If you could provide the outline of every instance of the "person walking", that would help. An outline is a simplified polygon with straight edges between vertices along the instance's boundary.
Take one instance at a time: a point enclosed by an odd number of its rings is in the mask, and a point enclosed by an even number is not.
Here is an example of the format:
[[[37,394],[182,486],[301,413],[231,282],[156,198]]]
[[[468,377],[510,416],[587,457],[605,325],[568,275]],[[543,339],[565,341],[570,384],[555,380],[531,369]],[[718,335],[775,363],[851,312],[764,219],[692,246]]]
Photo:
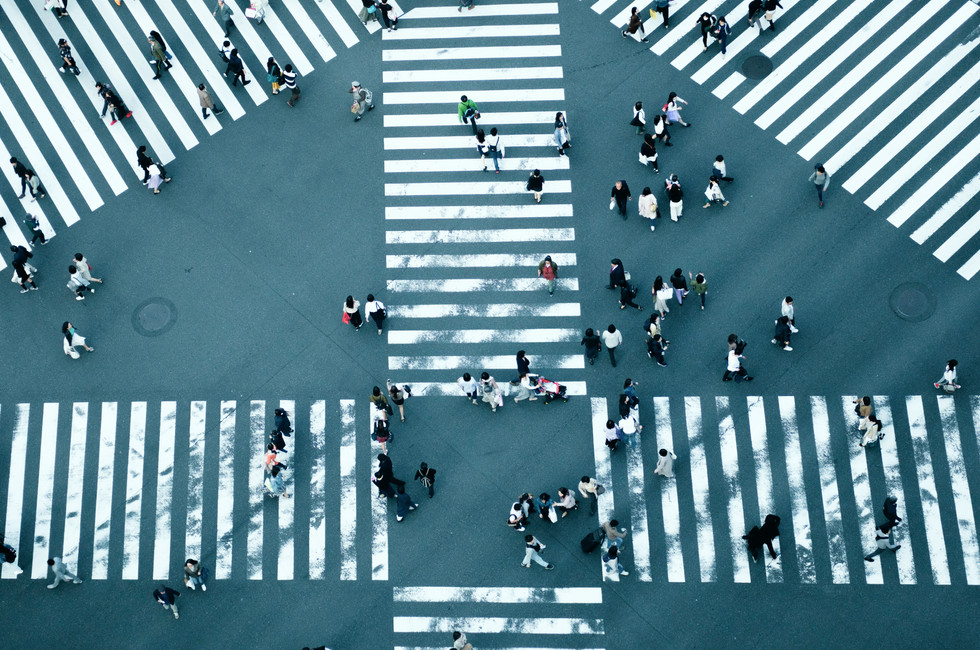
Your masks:
[[[889,495],[886,499],[883,505],[883,513],[890,524],[895,525],[903,520],[897,514],[897,496]]]
[[[868,416],[868,424],[861,441],[859,444],[862,447],[866,447],[870,444],[878,442],[884,438],[884,433],[882,433],[883,424],[881,422],[874,414]]]
[[[513,503],[508,519],[508,526],[520,532],[525,531],[525,527],[528,522],[527,518],[527,514],[524,510],[524,505],[523,500]]]
[[[31,214],[27,214],[24,221],[26,225],[28,225],[33,233],[29,245],[34,246],[35,242],[40,239],[42,245],[46,245],[48,242],[41,226],[40,222],[37,217]]]
[[[202,568],[197,560],[190,558],[185,560],[184,569],[184,584],[191,590],[195,590],[197,586],[200,586],[202,591],[207,591],[206,581],[207,577],[207,570]]]
[[[16,176],[21,180],[21,192],[18,198],[21,199],[25,198],[29,183],[27,175],[28,169],[15,157],[10,157],[10,163]]]
[[[786,296],[781,303],[781,315],[787,317],[790,330],[794,334],[798,333],[799,330],[795,327],[795,315],[794,302],[792,296]]]
[[[764,0],[750,0],[747,10],[748,16],[748,23],[750,27],[755,25],[756,21],[761,17],[764,5]],[[761,20],[759,26],[761,32]]]
[[[708,283],[704,274],[700,272],[692,278],[691,289],[699,296],[701,304],[701,309],[704,310],[706,302],[706,295],[708,291]],[[689,278],[691,278],[691,274],[689,271]]]
[[[587,328],[580,344],[585,346],[585,355],[588,360],[590,365],[593,365],[601,349],[601,340],[599,336],[595,334],[593,328]]]
[[[91,272],[92,268],[85,256],[80,253],[77,253],[73,256],[71,264],[75,266],[80,276],[88,282],[95,282],[100,284],[104,283],[102,279],[92,277]]]
[[[648,355],[657,361],[658,366],[663,367],[667,366],[664,356],[667,348],[661,334],[654,334],[648,345]]]
[[[627,27],[622,33],[623,37],[626,38],[628,34],[635,36],[637,31],[641,33],[640,42],[647,43],[648,41],[645,35],[642,18],[638,12],[638,8],[635,6],[631,8],[631,13]]]
[[[496,127],[493,127],[490,132],[490,136],[488,140],[488,148],[489,154],[493,160],[495,168],[495,173],[500,174],[499,159],[505,157],[505,149],[502,143]]]
[[[677,457],[670,451],[664,448],[661,448],[658,453],[659,457],[654,473],[665,478],[672,478],[674,475],[672,470],[673,462]]]
[[[421,462],[419,468],[415,474],[414,480],[419,480],[422,486],[428,490],[429,497],[430,499],[434,497],[434,484],[436,471],[434,468],[430,468],[425,462]]]
[[[418,506],[405,491],[404,484],[397,487],[396,506],[396,521],[399,522],[403,521],[408,512],[416,510]]]
[[[10,249],[14,256],[11,264],[13,267],[22,289],[20,293],[27,293],[29,290],[37,290],[37,286],[34,281],[31,274],[37,270],[27,261],[34,255],[24,247],[12,245]]]
[[[670,278],[670,282],[674,290],[674,296],[678,304],[680,306],[689,292],[686,278],[684,276],[681,268],[677,268]]]
[[[525,568],[530,568],[533,561],[548,570],[554,569],[554,566],[543,559],[540,553],[547,546],[528,533],[525,537],[526,548],[524,558],[521,564]]]
[[[762,528],[755,526],[745,535],[741,538],[747,541],[749,551],[755,563],[758,563],[760,555],[763,545],[767,546],[772,559],[776,559],[777,555],[774,549],[772,541],[779,535],[779,526],[781,519],[777,516],[769,513],[765,518]]]
[[[360,310],[360,303],[351,296],[349,294],[344,303],[342,321],[354,327],[355,331],[359,330],[363,323],[363,321]]]
[[[662,16],[664,29],[669,29],[669,4],[670,0],[655,0],[655,11]]]
[[[543,193],[543,187],[545,180],[538,169],[535,169],[530,176],[526,184],[526,190],[533,193],[536,202],[540,203]]]
[[[602,561],[604,565],[604,571],[608,574],[615,574],[617,573],[622,576],[628,576],[629,572],[624,569],[618,558],[619,546],[612,545],[602,554]]]
[[[855,405],[855,413],[859,418],[858,432],[862,432],[867,429],[869,416],[873,413],[873,408],[870,396],[867,395],[851,402]]]
[[[609,547],[620,547],[628,533],[625,528],[619,529],[619,521],[615,519],[611,519],[602,523],[601,526],[609,543]]]
[[[727,54],[727,43],[731,33],[731,28],[728,24],[725,16],[718,17],[718,21],[713,31],[715,37],[720,42],[722,59],[724,60]]]
[[[654,312],[644,324],[644,328],[646,332],[651,338],[657,335],[663,336],[661,322],[661,318],[658,313]],[[663,346],[665,351],[670,342],[665,339],[662,339]]]
[[[664,145],[668,147],[673,145],[670,143],[671,137],[667,128],[666,116],[662,115],[656,115],[653,120],[654,128],[654,134],[657,140],[661,140]]]
[[[708,50],[708,35],[713,33],[714,28],[718,21],[711,13],[706,11],[701,14],[696,23],[697,26],[700,27],[703,45],[703,52]]]
[[[947,363],[942,376],[937,382],[934,382],[934,387],[938,389],[942,389],[947,392],[951,392],[962,387],[956,383],[957,379],[957,373],[956,369],[959,362],[955,359],[950,359]]]
[[[151,34],[147,39],[150,46],[150,51],[154,61],[153,65],[156,71],[156,75],[152,79],[160,79],[163,71],[164,67],[169,70],[173,65],[168,61],[164,48],[158,40]]]
[[[294,107],[301,97],[301,90],[296,82],[297,74],[293,69],[292,64],[287,64],[283,69],[282,77],[283,79],[285,88],[291,91],[290,99],[287,102],[287,106]],[[373,104],[372,102],[370,109],[373,109]]]
[[[636,134],[639,135],[645,133],[645,129],[646,121],[642,101],[637,101],[633,108],[633,117],[630,124],[636,128]]]
[[[823,165],[819,164],[815,166],[814,171],[810,176],[808,180],[816,187],[817,196],[818,196],[819,207],[823,208],[823,193],[828,190],[830,179],[830,174],[827,173]]]
[[[407,386],[403,386],[399,387],[397,384],[393,384],[390,379],[386,379],[386,385],[388,394],[392,401],[398,408],[400,415],[400,421],[405,423],[404,401],[411,396],[410,388]]]
[[[488,168],[485,162],[486,157],[489,153],[489,146],[486,140],[486,136],[484,131],[481,127],[477,132],[475,137],[476,141],[476,148],[480,156],[480,160],[483,165],[482,172],[487,172]]]
[[[712,203],[720,203],[726,208],[730,203],[723,194],[718,183],[718,179],[713,176],[708,179],[708,184],[704,193],[707,201],[703,206],[703,208],[709,208]]]
[[[386,28],[390,32],[397,29],[398,18],[394,11],[394,7],[386,0],[379,0],[377,5]]]
[[[219,115],[225,111],[215,103],[204,83],[200,83],[198,87],[198,92],[202,113],[203,119],[210,117],[209,110],[213,111],[215,115]]]
[[[611,267],[609,272],[610,282],[606,289],[616,289],[624,286],[628,286],[626,275],[622,261],[618,258],[613,258],[611,261]]]
[[[223,1],[225,0],[218,0],[217,5],[212,15],[217,17],[220,23],[223,25],[225,32],[224,34],[225,38],[229,38],[231,30],[234,26],[234,23],[232,17],[235,11]]]
[[[659,313],[663,320],[670,311],[667,302],[674,294],[673,289],[664,283],[662,276],[657,275],[655,279],[652,288],[652,292],[655,308]]]
[[[624,309],[628,306],[634,307],[639,311],[643,310],[642,306],[635,303],[634,299],[637,295],[637,288],[631,284],[620,288],[620,297],[619,301],[620,305],[620,309]]]
[[[491,405],[492,412],[496,412],[497,408],[503,405],[502,391],[497,384],[493,376],[485,371],[481,373],[480,387],[480,391],[482,395],[482,401]]]
[[[219,49],[219,53],[221,57],[223,62],[227,64],[230,60],[232,50],[235,49],[229,40],[224,40],[222,44]]]
[[[461,12],[464,7],[471,11],[474,7],[474,0],[459,0],[458,12]]]
[[[519,350],[516,355],[516,363],[517,375],[515,379],[510,382],[513,384],[517,383],[520,379],[522,377],[526,375],[530,372],[530,360],[527,356],[525,350]]]
[[[552,523],[557,523],[557,513],[552,510],[555,504],[554,500],[551,498],[550,494],[543,492],[538,497],[538,504],[539,518],[543,519]]]
[[[77,300],[84,300],[84,293],[87,291],[94,294],[95,290],[89,281],[83,277],[76,266],[73,264],[68,266],[69,276],[68,288],[75,294]]]
[[[561,513],[562,518],[566,517],[570,511],[579,509],[574,496],[565,486],[558,489],[558,500],[554,506],[557,511]]]
[[[623,432],[612,419],[608,419],[604,429],[605,441],[606,446],[610,448],[610,452],[613,452],[617,450],[619,441],[622,440]]]
[[[265,18],[267,9],[269,5],[269,0],[251,0],[251,7],[255,12],[256,24],[261,24]]]
[[[3,534],[0,534],[0,556],[3,562],[9,564],[13,564],[14,578],[24,572],[20,566],[16,564],[16,558],[17,554],[15,548],[5,543],[5,538]]]
[[[281,474],[282,466],[277,464],[273,466],[269,475],[265,480],[265,487],[267,488],[269,495],[275,498],[283,497],[284,498],[290,498],[290,496],[286,491],[285,485]]]
[[[729,183],[733,182],[734,178],[727,176],[727,167],[723,155],[717,155],[713,164],[711,176],[712,176],[719,180],[723,180]]]
[[[680,104],[688,105],[688,102],[679,97],[676,92],[670,92],[667,101],[662,109],[666,115],[666,120],[667,124],[674,123],[679,123],[686,127],[690,127],[691,123],[686,122],[681,118],[680,111],[682,110]]]
[[[676,174],[671,174],[665,182],[666,190],[669,203],[670,213],[670,217],[672,221],[677,222],[682,215],[683,211],[683,192],[678,178]]]
[[[655,144],[655,138],[652,134],[646,133],[639,153],[639,162],[645,166],[652,163],[655,173],[659,174],[658,157]]]
[[[294,430],[291,425],[289,414],[285,409],[279,408],[274,409],[274,423],[277,431],[283,435],[289,437]]]
[[[467,642],[465,634],[459,630],[453,632],[453,645],[451,650],[473,650],[473,645]],[[472,8],[472,0],[469,0],[469,7]],[[460,7],[460,12],[461,10],[462,4]]]
[[[244,63],[239,55],[238,48],[233,48],[229,55],[229,60],[224,76],[227,77],[229,72],[233,73],[232,80],[232,86],[237,86],[238,79],[240,78],[243,86],[250,84],[252,80],[246,80]]]
[[[59,68],[59,72],[64,73],[69,70],[77,76],[80,75],[80,71],[73,57],[71,48],[66,39],[63,38],[58,40],[59,54],[63,62],[62,66]]]
[[[659,214],[656,198],[649,187],[644,187],[638,200],[639,217],[648,219],[650,223],[650,230],[655,231],[654,219],[658,218]]]
[[[457,383],[462,391],[473,404],[478,404],[479,390],[479,383],[467,372],[464,373],[461,377],[457,379]]]
[[[393,410],[388,401],[385,395],[383,395],[379,386],[373,386],[371,395],[368,397],[371,404],[377,412],[383,412],[387,414],[393,414]]]
[[[614,324],[610,324],[607,329],[601,336],[603,344],[605,344],[607,350],[610,358],[612,367],[616,367],[615,349],[622,344],[623,340],[622,335],[616,328]]]
[[[282,71],[279,65],[276,61],[274,57],[270,56],[267,61],[267,82],[272,84],[272,95],[276,95],[279,94],[281,84],[283,83],[282,76]]]
[[[142,181],[144,185],[148,184],[151,174],[150,168],[155,166],[160,173],[159,174],[163,181],[169,183],[171,179],[167,174],[164,166],[146,154],[146,145],[140,145],[137,150],[137,158],[138,166],[144,170],[144,177]]]
[[[111,118],[110,126],[114,125],[123,118],[127,118],[132,116],[132,111],[128,110],[116,91],[107,83],[97,82],[96,86],[97,94],[103,99],[104,103],[101,116],[104,118],[108,110]]]
[[[556,114],[554,125],[554,141],[558,151],[559,155],[566,155],[566,149],[571,148],[567,121],[563,113],[559,111]]]
[[[44,187],[41,184],[39,178],[33,170],[28,169],[25,174],[25,177],[27,181],[27,187],[31,197],[31,203],[36,202],[39,194],[40,194],[40,198],[45,198],[46,194]]]
[[[378,19],[377,9],[374,0],[362,0],[362,8],[358,14],[358,19],[366,26],[369,21],[377,21]]]
[[[727,371],[722,381],[729,381],[734,379],[737,383],[741,381],[751,381],[755,378],[752,376],[748,376],[747,371],[741,364],[741,359],[746,358],[741,354],[736,352],[736,349],[733,348],[728,351]]]
[[[791,334],[787,316],[781,316],[773,322],[775,323],[774,337],[771,342],[780,347],[785,351],[791,351],[794,349],[790,346]]]
[[[70,582],[76,584],[81,584],[82,580],[70,572],[60,557],[56,557],[48,559],[47,564],[51,569],[54,575],[54,580],[52,584],[47,585],[47,589],[54,589],[62,582]]]
[[[874,562],[874,557],[888,550],[894,553],[901,548],[901,544],[896,544],[893,531],[895,524],[890,521],[879,525],[875,528],[875,537],[876,549],[863,558],[869,562]]]
[[[583,498],[590,502],[590,516],[595,514],[597,510],[597,505],[598,495],[604,492],[604,488],[593,478],[587,475],[581,477],[578,489]]]
[[[352,81],[351,86],[348,90],[354,97],[354,102],[351,108],[352,113],[356,113],[354,120],[355,122],[360,120],[366,111],[374,110],[375,106],[373,102],[373,93],[369,90],[362,88],[358,81]]]
[[[624,416],[622,409],[620,413],[620,418],[616,425],[620,431],[625,437],[627,443],[631,450],[635,450],[637,435],[642,429],[633,410],[627,409]]]
[[[479,109],[475,103],[465,95],[462,95],[458,104],[458,119],[462,124],[471,124],[474,136],[478,133],[477,121],[480,117]]]
[[[555,282],[558,277],[558,267],[552,260],[551,256],[549,255],[544,258],[544,260],[538,264],[538,277],[542,278],[546,281],[549,295],[553,295],[554,293]]]
[[[374,321],[377,327],[378,335],[381,335],[383,331],[383,323],[387,316],[385,306],[382,302],[376,300],[373,294],[368,294],[365,309],[368,317]]]
[[[276,468],[284,469],[288,469],[288,466],[278,461],[278,453],[275,444],[270,442],[267,446],[266,455],[265,453],[263,464],[266,474],[271,474],[272,470]]]
[[[774,20],[774,13],[777,7],[778,8],[782,9],[782,5],[776,0],[764,0],[765,18],[769,25],[768,29],[771,31],[775,31]],[[762,28],[760,20],[760,31]]]
[[[287,453],[286,444],[283,432],[277,427],[271,431],[269,436],[270,442],[273,448],[271,451],[275,452],[276,454]]]
[[[163,606],[164,610],[168,610],[172,612],[175,619],[179,619],[179,614],[176,602],[176,598],[180,596],[179,592],[161,584],[153,592],[154,599]]]
[[[612,188],[610,196],[610,210],[615,206],[618,207],[621,216],[625,221],[627,218],[627,207],[628,203],[631,199],[631,194],[628,186],[625,180],[617,180]]]

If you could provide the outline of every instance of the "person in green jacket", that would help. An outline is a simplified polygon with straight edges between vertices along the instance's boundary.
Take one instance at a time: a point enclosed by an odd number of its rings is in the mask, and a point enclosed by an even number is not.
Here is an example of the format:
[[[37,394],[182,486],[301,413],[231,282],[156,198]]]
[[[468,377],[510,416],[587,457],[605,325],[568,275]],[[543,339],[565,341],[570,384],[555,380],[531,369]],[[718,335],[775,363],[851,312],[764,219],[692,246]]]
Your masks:
[[[172,67],[172,64],[166,60],[166,55],[163,47],[156,39],[149,35],[148,40],[153,58],[153,65],[155,66],[156,74],[152,79],[160,79],[164,65],[168,69]]]
[[[477,120],[480,116],[477,105],[465,95],[462,95],[458,107],[458,116],[461,123],[465,124],[469,123],[472,125],[473,133],[476,136],[478,129],[477,124]]]

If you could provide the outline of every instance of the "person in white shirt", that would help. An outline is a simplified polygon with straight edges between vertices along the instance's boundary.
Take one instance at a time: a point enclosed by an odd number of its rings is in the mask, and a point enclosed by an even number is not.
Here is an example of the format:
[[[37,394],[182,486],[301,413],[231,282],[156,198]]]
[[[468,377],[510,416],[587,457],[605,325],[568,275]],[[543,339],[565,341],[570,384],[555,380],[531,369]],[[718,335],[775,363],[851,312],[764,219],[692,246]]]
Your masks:
[[[733,379],[737,382],[742,381],[753,381],[753,376],[747,376],[747,371],[741,367],[740,359],[744,358],[743,355],[737,355],[734,349],[730,349],[728,355],[727,373],[723,379],[724,382]]]
[[[788,317],[790,329],[793,334],[797,334],[799,330],[795,326],[795,318],[793,297],[787,295],[781,304],[781,315]]]
[[[722,155],[718,155],[713,164],[712,175],[719,180],[723,180],[730,183],[735,179],[727,175],[727,168]]]
[[[611,362],[612,367],[616,367],[615,349],[623,342],[622,334],[616,328],[614,324],[610,324],[605,332],[602,333],[601,338],[607,349]]]
[[[590,501],[590,514],[595,514],[597,509],[598,488],[600,487],[596,480],[586,475],[582,477],[578,486],[578,490],[586,500]]]
[[[464,373],[462,377],[458,378],[457,383],[469,400],[474,404],[478,404],[478,395],[479,397],[478,382],[468,373]]]
[[[676,457],[673,453],[666,449],[659,449],[659,459],[656,467],[654,473],[666,478],[673,477],[672,469],[673,461]]]
[[[636,127],[636,134],[643,134],[645,131],[645,126],[646,122],[645,117],[645,111],[642,102],[639,101],[635,103],[633,110],[633,118],[630,124]]]
[[[472,645],[466,641],[466,637],[464,633],[460,631],[453,631],[453,637],[454,641],[453,650],[472,650]]]
[[[608,573],[618,573],[619,575],[626,576],[630,574],[624,569],[618,558],[618,546],[612,545],[608,549],[602,556],[602,560],[604,564],[604,570]]]
[[[621,418],[617,425],[624,435],[626,436],[627,442],[631,449],[636,449],[636,433],[643,428],[638,423],[632,412],[630,414]]]
[[[367,302],[365,306],[366,313],[370,319],[374,320],[378,330],[378,334],[381,335],[383,331],[383,322],[386,317],[385,305],[376,299],[373,294],[368,294],[367,298]]]
[[[565,518],[570,510],[577,510],[578,508],[575,498],[571,492],[566,487],[561,487],[558,491],[558,495],[559,499],[555,506],[556,510],[562,512],[561,517]]]
[[[956,383],[957,375],[956,368],[958,364],[957,360],[951,358],[947,363],[943,376],[940,380],[934,383],[934,386],[938,389],[943,389],[950,392],[961,387]]]

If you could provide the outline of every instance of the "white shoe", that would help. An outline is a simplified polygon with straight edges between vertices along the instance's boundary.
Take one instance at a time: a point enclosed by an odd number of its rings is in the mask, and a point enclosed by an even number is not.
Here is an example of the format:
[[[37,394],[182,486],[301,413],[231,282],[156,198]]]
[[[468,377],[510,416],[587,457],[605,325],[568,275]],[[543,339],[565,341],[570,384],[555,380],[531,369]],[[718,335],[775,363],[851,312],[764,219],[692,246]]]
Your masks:
[[[187,586],[190,590],[195,590],[196,588],[194,584],[192,583],[188,583]]]
[[[792,326],[790,326],[791,332],[794,334],[798,333],[799,331],[798,329]]]
[[[655,226],[651,225],[650,230],[653,231],[655,230]]]
[[[784,349],[782,350],[787,351],[792,351],[793,349],[793,348],[789,346],[786,346],[782,348]]]

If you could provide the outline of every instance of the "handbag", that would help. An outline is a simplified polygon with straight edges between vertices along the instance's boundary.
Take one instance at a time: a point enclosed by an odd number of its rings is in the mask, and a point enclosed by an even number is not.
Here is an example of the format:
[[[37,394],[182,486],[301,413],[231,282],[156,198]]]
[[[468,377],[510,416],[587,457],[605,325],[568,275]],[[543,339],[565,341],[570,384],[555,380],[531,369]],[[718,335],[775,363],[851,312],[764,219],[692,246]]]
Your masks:
[[[557,523],[558,518],[555,506],[550,506],[548,514],[548,520],[552,523]]]
[[[349,324],[350,322],[350,314],[344,310],[342,318],[342,322],[345,324]]]
[[[393,409],[390,404],[386,403],[385,408],[386,413],[389,415],[393,415]]]
[[[609,205],[609,209],[612,210],[615,208],[615,199],[611,197]]]
[[[278,75],[276,75],[270,72],[271,73],[267,73],[267,82],[269,83],[273,83],[277,82],[278,79]]]
[[[351,108],[351,114],[356,113],[358,112],[359,104],[356,100],[352,105]]]
[[[597,484],[595,491],[596,496],[604,494],[606,490],[605,489],[603,485],[599,484]]]

